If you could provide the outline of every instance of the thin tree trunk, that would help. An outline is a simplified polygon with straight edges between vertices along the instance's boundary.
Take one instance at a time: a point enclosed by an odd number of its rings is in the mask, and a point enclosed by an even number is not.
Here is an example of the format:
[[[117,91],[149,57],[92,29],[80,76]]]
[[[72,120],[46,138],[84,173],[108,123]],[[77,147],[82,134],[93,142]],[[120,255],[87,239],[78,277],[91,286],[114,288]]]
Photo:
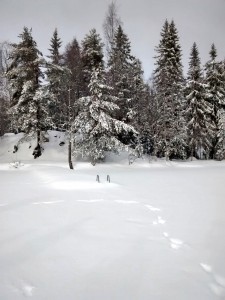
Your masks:
[[[69,100],[68,98],[69,102],[69,126],[68,126],[69,131],[69,135],[68,152],[68,158],[69,168],[71,169],[75,169],[73,168],[72,157],[72,145],[71,138],[72,134],[71,130],[72,130],[71,128],[72,124],[72,120],[71,103],[70,92],[71,90],[70,89],[68,90],[69,94]]]
[[[191,152],[191,161],[193,161],[193,156],[194,154],[193,147],[192,145]]]
[[[41,133],[40,129],[37,129],[37,146],[40,145],[40,139]]]
[[[42,155],[41,142],[41,136],[40,121],[40,117],[39,108],[38,106],[37,113],[37,126],[36,130],[37,138],[37,145],[34,150],[33,153],[35,159]]]
[[[73,168],[72,157],[72,151],[71,150],[72,146],[71,143],[72,145],[71,140],[69,140],[68,149],[68,161],[70,170],[71,169],[75,169]]]

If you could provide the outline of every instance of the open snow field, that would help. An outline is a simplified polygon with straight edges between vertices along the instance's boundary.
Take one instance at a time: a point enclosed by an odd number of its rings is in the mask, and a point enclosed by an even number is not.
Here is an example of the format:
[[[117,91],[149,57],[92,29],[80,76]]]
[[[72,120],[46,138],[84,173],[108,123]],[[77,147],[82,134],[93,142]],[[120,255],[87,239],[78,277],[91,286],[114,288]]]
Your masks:
[[[94,167],[88,163],[77,163],[73,171],[69,170],[62,147],[55,151],[51,148],[51,143],[46,144],[44,156],[32,161],[32,156],[28,150],[12,154],[12,147],[15,143],[16,136],[9,136],[0,140],[0,300],[13,300],[30,298],[37,300],[192,300],[204,300],[225,299],[225,162],[205,161],[181,162],[151,162],[140,160],[132,165],[128,165],[128,161],[120,157],[111,161]],[[17,169],[10,162],[17,159],[22,161]],[[96,182],[97,173],[100,177],[100,183]],[[107,175],[110,175],[111,183],[107,182]]]

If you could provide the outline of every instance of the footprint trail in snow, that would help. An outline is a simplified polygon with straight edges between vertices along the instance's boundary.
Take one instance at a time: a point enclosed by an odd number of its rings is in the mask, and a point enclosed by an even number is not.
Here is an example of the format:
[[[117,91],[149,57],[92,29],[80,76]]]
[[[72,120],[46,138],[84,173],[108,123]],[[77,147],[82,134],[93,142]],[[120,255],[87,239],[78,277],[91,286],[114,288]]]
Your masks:
[[[212,267],[208,264],[204,263],[200,263],[200,265],[204,272],[205,272],[210,275],[212,280],[209,284],[209,287],[212,293],[216,295],[216,296],[220,298],[225,299],[225,277],[221,277],[223,276],[214,273]],[[168,232],[164,231],[162,234],[164,238],[168,241],[171,248],[175,250],[178,250],[182,248],[185,244],[186,243],[182,240],[177,238],[170,238],[170,236]],[[165,218],[164,220],[160,215],[158,215],[156,220],[155,220],[151,223],[155,226],[161,224],[159,225],[164,225],[166,222]],[[162,209],[146,204],[143,206],[148,209],[150,211],[154,213],[160,212],[161,210]]]
[[[171,238],[170,240],[169,238],[170,244],[170,246],[171,248],[176,250],[181,248],[183,246],[184,242],[182,240],[178,239]]]
[[[225,297],[225,277],[223,277],[214,272],[212,266],[211,266],[208,264],[204,263],[200,263],[201,268],[210,276],[212,281],[209,283],[209,287],[213,294],[214,294],[219,297],[224,299]]]

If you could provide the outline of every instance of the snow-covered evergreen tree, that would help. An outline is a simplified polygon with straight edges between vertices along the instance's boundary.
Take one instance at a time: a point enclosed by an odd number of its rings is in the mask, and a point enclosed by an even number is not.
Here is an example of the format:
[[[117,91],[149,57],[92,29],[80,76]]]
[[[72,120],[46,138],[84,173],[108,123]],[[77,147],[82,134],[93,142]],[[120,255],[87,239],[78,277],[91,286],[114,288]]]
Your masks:
[[[165,156],[167,159],[171,157],[177,157],[184,158],[186,154],[185,128],[184,123],[183,116],[184,94],[183,96],[184,82],[181,58],[181,49],[177,30],[173,21],[170,23],[166,20],[163,26],[160,43],[156,49],[157,53],[156,62],[156,68],[154,72],[154,84],[156,93],[155,100],[157,102],[158,112],[158,118],[155,124],[155,129],[154,144],[155,154],[159,156]]]
[[[225,115],[224,110],[225,109],[221,108],[217,111],[216,126],[217,126],[216,131],[217,135],[216,136],[215,155],[215,159],[220,160],[224,159],[225,147],[225,136],[224,138],[225,132],[224,125]]]
[[[144,109],[143,108],[143,104],[142,99],[143,101],[145,96],[146,90],[146,85],[144,82],[142,65],[140,60],[135,58],[132,63],[130,72],[132,76],[132,80],[130,80],[130,88],[131,96],[132,96],[129,102],[128,103],[128,113],[127,117],[129,122],[130,123],[138,129],[141,125],[143,121],[141,121]]]
[[[146,150],[147,145],[146,144],[146,138],[149,131],[148,125],[149,113],[149,89],[146,83],[144,82],[142,65],[139,59],[134,58],[132,62],[130,71],[131,75],[130,84],[130,92],[131,96],[130,100],[127,104],[128,106],[127,123],[133,126],[137,130],[138,134],[132,137],[134,138],[130,140],[130,144],[132,142],[135,147],[142,145]]]
[[[82,66],[84,85],[84,96],[86,96],[90,95],[89,85],[91,78],[93,70],[95,70],[99,68],[103,68],[103,44],[101,40],[100,36],[96,31],[96,29],[91,29],[93,30],[90,30],[89,34],[86,35],[81,44],[81,52]]]
[[[221,118],[224,116],[223,111],[225,107],[225,82],[223,64],[216,61],[217,53],[216,49],[214,44],[212,44],[210,52],[210,60],[206,63],[205,67],[206,75],[205,77],[206,99],[209,102],[213,109],[212,110],[210,116],[211,121],[215,127],[215,129],[211,138],[212,147],[210,153],[210,158],[222,159],[225,156],[222,154],[224,151],[224,129],[222,125],[223,121]]]
[[[204,80],[201,68],[199,54],[196,43],[194,43],[191,51],[187,81],[186,89],[187,95],[186,97],[187,101],[187,107],[186,114],[188,133],[188,145],[189,143],[191,157],[202,158],[204,153],[204,156],[208,156],[209,150],[211,146],[211,136],[214,129],[210,121],[209,117],[212,112],[212,106],[205,99],[206,96]]]
[[[37,138],[37,145],[34,154],[35,157],[41,155],[41,130],[46,129],[46,109],[42,92],[41,83],[43,76],[41,69],[41,65],[43,64],[43,60],[39,51],[36,43],[33,39],[31,32],[28,28],[24,27],[23,31],[18,37],[22,40],[17,44],[12,44],[12,51],[10,55],[10,64],[8,68],[7,75],[9,82],[12,96],[11,101],[11,108],[10,112],[14,120],[14,130],[19,131],[24,131],[26,136],[35,134]]]
[[[117,98],[113,94],[112,88],[106,84],[105,75],[101,67],[94,70],[93,68],[91,79],[89,86],[90,92],[90,96],[84,97],[79,99],[82,109],[75,120],[74,127],[75,131],[77,132],[75,142],[75,153],[81,153],[83,157],[88,157],[93,165],[99,160],[104,159],[106,151],[112,151],[117,152],[123,148],[124,146],[117,137],[122,132],[135,132],[134,128],[115,118],[115,112],[118,108],[117,104]]]
[[[131,47],[130,42],[127,36],[124,32],[121,26],[119,26],[115,34],[115,37],[108,63],[108,77],[109,83],[114,89],[114,93],[118,98],[118,103],[119,109],[118,113],[117,118],[126,122],[129,123],[129,116],[131,116],[131,112],[129,108],[132,96],[131,90],[132,74],[131,69],[132,71],[132,63],[134,58],[131,54]]]
[[[64,121],[64,130],[66,131],[66,135],[68,139],[68,160],[70,169],[73,169],[72,156],[73,140],[74,132],[73,123],[78,113],[79,103],[78,99],[84,95],[84,87],[82,67],[81,54],[80,47],[78,41],[74,38],[71,43],[67,44],[63,56],[63,65],[66,71],[63,83],[64,86],[63,91],[64,107],[63,105]]]
[[[82,67],[81,54],[80,47],[78,41],[74,38],[71,43],[67,44],[63,57],[64,64],[68,69],[69,71],[67,80],[68,88],[70,95],[66,96],[66,99],[70,98],[70,103],[73,117],[74,119],[78,111],[78,99],[83,96],[84,96],[84,87],[83,78]]]
[[[58,31],[57,28],[56,28],[53,33],[53,35],[50,42],[50,49],[49,47],[50,55],[48,57],[50,58],[53,64],[59,65],[62,58],[62,55],[60,54],[60,50],[59,50],[62,44],[62,42],[58,35]]]
[[[47,64],[47,68],[46,72],[48,84],[49,94],[50,95],[48,105],[49,103],[49,112],[51,119],[51,127],[58,129],[62,129],[65,121],[64,119],[65,113],[65,107],[63,91],[65,86],[65,70],[62,65],[62,55],[60,54],[60,50],[62,43],[61,39],[59,38],[57,29],[55,29],[52,37],[50,43],[50,49],[49,47],[50,55],[47,57],[50,59]]]
[[[9,90],[8,81],[5,73],[7,69],[7,57],[9,56],[10,50],[10,45],[6,42],[2,42],[4,43],[0,43],[0,136],[4,135],[6,132],[10,127],[10,122],[8,112],[10,100]]]

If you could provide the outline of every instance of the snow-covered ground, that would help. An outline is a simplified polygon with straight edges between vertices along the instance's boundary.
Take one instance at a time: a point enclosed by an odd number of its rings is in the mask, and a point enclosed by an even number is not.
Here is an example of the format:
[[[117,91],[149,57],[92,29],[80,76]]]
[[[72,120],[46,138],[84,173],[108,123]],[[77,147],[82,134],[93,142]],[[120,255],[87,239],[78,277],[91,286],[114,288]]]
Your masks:
[[[46,143],[43,156],[34,161],[28,144],[24,144],[16,154],[11,153],[19,135],[8,135],[0,139],[0,300],[13,300],[31,298],[37,300],[188,300],[204,300],[225,299],[225,238],[225,162],[206,161],[174,162],[140,160],[129,166],[125,156],[113,157],[106,163],[94,166],[84,162],[75,163],[74,171],[68,169],[66,153],[66,146],[57,146],[64,137],[58,133],[51,133],[50,143]],[[100,176],[100,183],[96,182],[96,175]],[[110,175],[111,183],[107,182],[107,175]]]

